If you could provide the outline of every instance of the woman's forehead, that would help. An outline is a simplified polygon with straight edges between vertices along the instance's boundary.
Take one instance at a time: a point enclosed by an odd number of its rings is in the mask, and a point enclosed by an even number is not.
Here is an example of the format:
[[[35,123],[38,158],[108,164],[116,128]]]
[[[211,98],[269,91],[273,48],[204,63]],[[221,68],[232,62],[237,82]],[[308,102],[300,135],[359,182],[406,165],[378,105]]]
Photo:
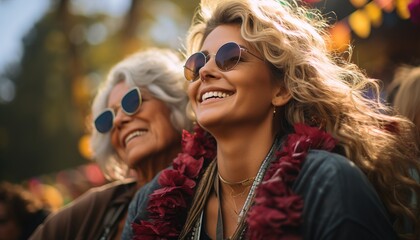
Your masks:
[[[217,27],[211,32],[208,35],[204,40],[200,50],[201,51],[216,52],[219,47],[228,42],[234,42],[238,43],[238,44],[246,47],[250,44],[242,38],[240,31],[240,26],[235,24],[236,25],[230,24],[226,24],[224,25],[220,25]]]

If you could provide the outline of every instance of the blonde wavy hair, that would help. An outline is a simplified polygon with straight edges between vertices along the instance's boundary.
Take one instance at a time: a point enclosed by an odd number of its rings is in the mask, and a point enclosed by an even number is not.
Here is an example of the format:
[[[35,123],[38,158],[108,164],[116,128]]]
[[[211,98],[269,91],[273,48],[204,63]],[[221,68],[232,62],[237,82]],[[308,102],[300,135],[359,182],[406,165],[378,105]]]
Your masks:
[[[394,114],[392,109],[381,103],[379,96],[379,85],[377,81],[369,78],[354,64],[350,63],[351,47],[347,53],[347,59],[328,49],[328,24],[319,11],[308,9],[295,2],[268,0],[225,0],[221,1],[203,0],[195,16],[187,37],[187,55],[199,51],[205,39],[216,27],[226,24],[239,24],[241,36],[269,63],[276,82],[290,92],[292,98],[277,116],[284,131],[291,128],[293,124],[301,122],[324,129],[331,134],[339,141],[340,151],[363,171],[373,185],[395,221],[394,228],[402,239],[418,239],[420,235],[420,211],[416,200],[420,199],[420,185],[410,173],[420,171],[420,164],[417,158],[419,151],[413,138],[413,123]],[[181,236],[186,236],[197,219],[197,211],[204,206],[195,200]],[[196,196],[206,197],[205,187],[199,186]],[[376,97],[370,99],[365,96],[367,90],[375,91]],[[204,178],[210,174],[205,174],[201,182],[207,182]],[[405,227],[410,223],[410,231]]]

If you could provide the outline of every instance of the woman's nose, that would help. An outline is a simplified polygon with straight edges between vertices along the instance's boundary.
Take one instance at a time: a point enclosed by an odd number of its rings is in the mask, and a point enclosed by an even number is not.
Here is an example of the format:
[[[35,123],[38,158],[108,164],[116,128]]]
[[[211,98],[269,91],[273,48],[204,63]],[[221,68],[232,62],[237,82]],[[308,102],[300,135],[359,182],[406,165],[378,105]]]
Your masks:
[[[115,110],[114,126],[116,127],[120,127],[131,120],[132,118],[133,117],[128,115],[123,111],[122,111],[121,107]]]
[[[215,60],[214,59],[214,55],[210,56],[209,54],[207,57],[208,58],[205,65],[199,70],[199,77],[201,80],[202,81],[219,78],[220,74],[220,71],[216,64]]]

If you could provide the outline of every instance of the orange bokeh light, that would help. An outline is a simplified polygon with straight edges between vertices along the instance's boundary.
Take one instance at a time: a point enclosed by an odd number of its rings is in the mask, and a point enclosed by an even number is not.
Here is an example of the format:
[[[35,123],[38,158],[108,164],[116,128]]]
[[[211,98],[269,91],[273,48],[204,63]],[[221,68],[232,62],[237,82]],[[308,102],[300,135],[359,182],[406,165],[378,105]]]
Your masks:
[[[349,28],[345,22],[339,22],[333,26],[330,30],[331,40],[329,47],[330,50],[338,51],[342,52],[347,50],[351,39],[350,29]]]

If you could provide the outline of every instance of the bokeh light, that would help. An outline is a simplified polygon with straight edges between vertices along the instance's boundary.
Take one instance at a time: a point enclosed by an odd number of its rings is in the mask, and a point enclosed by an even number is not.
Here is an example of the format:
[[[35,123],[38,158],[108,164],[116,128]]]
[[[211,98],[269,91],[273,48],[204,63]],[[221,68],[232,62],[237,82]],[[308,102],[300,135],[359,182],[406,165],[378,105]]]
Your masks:
[[[93,159],[93,155],[92,150],[90,144],[90,135],[86,134],[87,135],[82,136],[79,141],[79,151],[82,156],[87,159],[91,160]]]
[[[374,2],[371,2],[365,6],[364,9],[369,18],[372,25],[372,26],[377,27],[379,27],[382,23],[382,12],[378,5]]]
[[[340,51],[338,52],[346,51],[351,40],[351,35],[350,30],[348,26],[345,22],[341,21],[334,25],[330,30],[331,39],[332,43],[329,43],[329,49],[335,51]]]
[[[15,97],[16,92],[15,87],[15,85],[13,81],[7,78],[3,77],[4,78],[0,78],[0,103],[8,103],[12,102]]]
[[[366,4],[368,0],[349,0],[352,5],[357,8],[361,8],[362,7]]]
[[[393,11],[395,7],[394,0],[374,0],[374,2],[376,2],[378,6],[386,12],[388,12],[388,13]]]
[[[364,10],[357,10],[350,15],[348,20],[351,28],[358,36],[362,38],[366,38],[370,35],[371,27],[369,17]]]
[[[409,19],[410,17],[410,13],[408,8],[408,4],[412,1],[410,0],[395,0],[396,2],[396,11],[399,16],[403,19]]]

